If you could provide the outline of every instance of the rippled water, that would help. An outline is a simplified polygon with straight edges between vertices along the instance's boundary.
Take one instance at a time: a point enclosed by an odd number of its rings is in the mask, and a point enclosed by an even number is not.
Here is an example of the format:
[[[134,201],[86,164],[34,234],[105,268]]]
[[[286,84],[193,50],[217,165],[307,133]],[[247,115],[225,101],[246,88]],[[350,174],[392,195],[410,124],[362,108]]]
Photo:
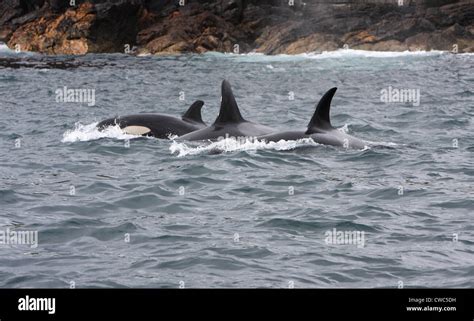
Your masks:
[[[474,200],[474,137],[473,132],[474,56],[443,53],[372,53],[352,51],[296,56],[223,55],[215,54],[163,57],[135,57],[120,55],[89,55],[81,57],[45,57],[34,54],[14,53],[3,48],[0,52],[0,229],[38,231],[39,247],[1,244],[0,287],[69,287],[73,280],[76,287],[262,287],[396,287],[402,283],[406,287],[474,287]],[[205,100],[204,119],[211,124],[218,111],[221,80],[230,80],[244,118],[283,129],[305,128],[321,95],[332,86],[338,86],[332,109],[333,124],[355,136],[392,147],[357,150],[320,146],[310,141],[282,142],[271,145],[249,143],[244,145],[188,143],[125,136],[113,130],[102,135],[94,129],[94,123],[108,117],[143,112],[158,112],[179,115],[196,99]],[[95,89],[96,105],[56,102],[55,90],[62,87]],[[420,89],[421,104],[382,103],[380,99],[382,88]],[[364,246],[325,243],[327,230],[364,232]]]

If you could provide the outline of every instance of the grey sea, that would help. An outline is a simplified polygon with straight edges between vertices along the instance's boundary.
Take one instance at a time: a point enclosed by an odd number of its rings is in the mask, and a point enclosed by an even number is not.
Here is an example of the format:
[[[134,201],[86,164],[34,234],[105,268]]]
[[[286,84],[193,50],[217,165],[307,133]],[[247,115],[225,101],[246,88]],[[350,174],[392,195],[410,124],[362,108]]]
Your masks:
[[[217,54],[139,57],[117,54],[49,57],[31,53],[16,53],[1,45],[0,56],[0,286],[13,288],[52,287],[254,288],[259,287],[285,288],[474,287],[474,55],[438,52],[388,53],[347,50],[318,54],[280,56]],[[332,87],[338,87],[331,111],[333,125],[354,136],[377,143],[360,150],[318,145],[310,140],[282,141],[276,143],[223,141],[187,143],[126,135],[113,128],[102,133],[95,129],[96,122],[113,116],[147,112],[181,115],[194,100],[204,100],[203,119],[210,125],[216,117],[220,102],[220,82],[229,79],[245,119],[284,129],[305,129],[321,95]],[[93,102],[69,102],[57,98],[63,88],[91,90]]]

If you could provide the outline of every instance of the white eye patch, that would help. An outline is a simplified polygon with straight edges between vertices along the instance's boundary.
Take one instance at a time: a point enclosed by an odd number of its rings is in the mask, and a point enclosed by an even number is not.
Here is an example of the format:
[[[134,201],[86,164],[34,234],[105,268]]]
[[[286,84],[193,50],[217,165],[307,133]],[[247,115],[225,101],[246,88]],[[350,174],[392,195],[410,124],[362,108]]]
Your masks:
[[[122,130],[125,134],[134,135],[144,135],[150,132],[151,132],[150,128],[142,126],[129,126],[122,128]]]

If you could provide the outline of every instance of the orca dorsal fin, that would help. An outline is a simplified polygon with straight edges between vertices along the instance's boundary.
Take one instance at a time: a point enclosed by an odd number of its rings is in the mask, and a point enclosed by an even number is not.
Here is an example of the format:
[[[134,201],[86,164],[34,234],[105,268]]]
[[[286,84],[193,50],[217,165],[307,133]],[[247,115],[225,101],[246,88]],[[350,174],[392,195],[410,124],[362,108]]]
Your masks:
[[[224,80],[221,87],[221,103],[220,110],[219,114],[214,123],[234,123],[243,122],[246,120],[242,116],[240,112],[234,96],[230,85],[228,81]]]
[[[196,122],[204,124],[204,123],[201,116],[201,108],[203,107],[204,103],[203,101],[199,100],[198,100],[193,103],[183,115],[181,120],[186,120],[194,122]]]
[[[332,99],[338,87],[334,87],[327,91],[320,100],[312,117],[308,125],[307,129],[306,134],[312,134],[318,132],[321,128],[321,130],[325,130],[333,128],[330,121],[330,108]]]

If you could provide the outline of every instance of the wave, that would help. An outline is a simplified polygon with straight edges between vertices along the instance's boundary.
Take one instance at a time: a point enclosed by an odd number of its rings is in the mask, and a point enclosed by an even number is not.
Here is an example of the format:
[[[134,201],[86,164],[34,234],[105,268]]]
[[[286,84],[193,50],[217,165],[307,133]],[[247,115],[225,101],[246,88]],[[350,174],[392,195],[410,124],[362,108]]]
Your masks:
[[[292,55],[288,54],[269,55],[253,52],[241,54],[230,53],[210,52],[202,54],[205,56],[214,57],[226,57],[250,62],[267,61],[282,61],[300,59],[327,59],[350,58],[356,57],[369,58],[391,58],[413,56],[436,56],[446,54],[449,52],[436,50],[428,51],[403,51],[399,52],[393,51],[372,51],[353,49],[339,49],[334,51],[312,52]]]
[[[325,59],[348,58],[354,57],[377,58],[391,58],[411,56],[435,56],[450,53],[447,51],[441,51],[437,50],[427,51],[402,51],[398,52],[394,51],[373,51],[353,49],[339,49],[334,51],[312,52],[290,55],[292,54],[285,54],[269,55],[262,53],[253,52],[240,54],[216,52],[213,51],[202,54],[203,56],[214,57],[225,57],[237,59],[250,62],[267,61],[282,61],[300,59]],[[5,43],[0,42],[0,54],[13,55],[23,54],[32,55],[38,55],[38,53],[27,51],[22,51],[18,53],[14,50],[9,48]],[[137,54],[138,57],[147,57],[152,55],[148,53]],[[455,55],[468,56],[472,56],[474,53],[459,53]]]
[[[90,124],[84,125],[79,122],[75,124],[75,128],[71,130],[67,130],[63,135],[62,142],[67,143],[81,141],[88,141],[97,140],[103,138],[111,138],[121,140],[127,140],[136,138],[140,138],[143,136],[132,135],[126,134],[122,131],[118,125],[114,126],[110,126],[101,131],[97,127],[98,121]]]
[[[169,149],[172,154],[176,154],[178,157],[182,157],[190,155],[211,154],[216,154],[229,152],[244,151],[252,152],[258,150],[274,150],[278,151],[285,150],[292,150],[300,147],[315,146],[321,146],[310,138],[289,141],[281,140],[278,142],[267,142],[249,139],[239,140],[232,138],[227,138],[214,142],[212,142],[206,145],[202,145],[194,146],[189,143],[173,141]]]
[[[10,49],[5,43],[1,42],[0,43],[0,53],[6,52],[9,53],[14,53],[15,51]]]
[[[10,57],[14,56],[22,58],[20,57],[25,56],[36,56],[40,54],[28,51],[23,51],[17,52],[14,50],[9,48],[5,43],[1,42],[0,43],[0,56],[5,56]]]
[[[267,142],[248,138],[242,139],[228,138],[214,142],[209,142],[208,144],[204,145],[194,142],[187,142],[175,141],[173,136],[171,137],[172,143],[169,148],[170,152],[178,157],[206,154],[219,154],[223,153],[244,151],[253,153],[258,150],[271,150],[280,151],[293,150],[298,148],[307,147],[324,146],[314,141],[312,138],[304,138],[296,140],[281,140],[277,142]],[[391,142],[376,142],[366,140],[367,145],[360,151],[365,151],[373,148],[395,148],[399,146],[399,144]],[[347,134],[349,131],[349,125],[346,124],[337,130]]]
[[[436,56],[441,55],[447,53],[443,51],[403,51],[399,52],[391,51],[371,51],[351,49],[340,49],[335,51],[325,51],[321,53],[314,53],[302,54],[302,55],[312,59],[340,58],[351,57],[381,58],[403,57],[408,56]]]

